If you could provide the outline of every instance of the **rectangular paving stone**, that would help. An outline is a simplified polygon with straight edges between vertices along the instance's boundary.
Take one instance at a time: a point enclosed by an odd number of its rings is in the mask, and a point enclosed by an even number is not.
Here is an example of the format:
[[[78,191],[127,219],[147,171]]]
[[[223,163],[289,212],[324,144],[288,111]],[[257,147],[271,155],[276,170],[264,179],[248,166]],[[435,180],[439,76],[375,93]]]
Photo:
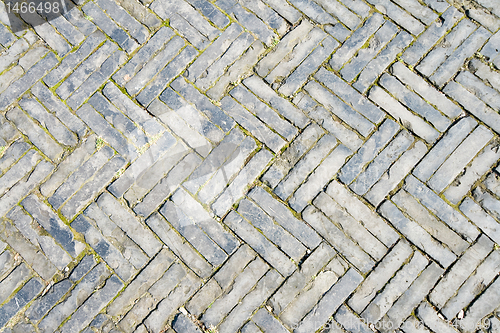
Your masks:
[[[381,110],[365,97],[359,93],[349,85],[331,72],[321,67],[314,77],[328,88],[357,111],[372,122],[375,123],[379,123],[384,119],[384,114]]]
[[[444,267],[447,267],[455,261],[456,257],[452,252],[435,240],[416,223],[405,217],[402,213],[395,205],[388,201],[385,201],[380,207],[380,211],[384,217],[386,217],[393,225],[397,229],[424,252],[430,255]]]
[[[29,318],[33,321],[37,321],[43,317],[56,303],[56,302],[66,294],[73,285],[67,278],[55,284],[50,288],[48,293],[34,301],[28,309],[26,313]]]
[[[242,126],[259,140],[265,144],[276,153],[287,143],[279,136],[269,129],[266,125],[247,110],[245,109],[232,98],[228,96],[222,99],[221,104],[222,109],[233,118]]]
[[[212,122],[221,128],[224,132],[228,132],[234,125],[234,121],[217,106],[212,103],[209,99],[197,91],[194,87],[189,84],[183,79],[178,78],[171,83],[171,87],[175,90],[181,95],[189,102],[195,104],[196,108],[206,115]]]
[[[283,35],[288,29],[288,25],[284,19],[277,14],[274,10],[269,7],[262,1],[254,1],[244,0],[240,3],[260,18],[264,22],[268,24],[272,29],[276,30],[279,35]]]
[[[340,307],[343,302],[350,294],[362,281],[362,276],[353,269],[349,269],[339,280],[323,297],[315,307],[299,324],[296,330],[298,332],[310,332],[319,329],[323,324],[327,322],[329,317]]]
[[[294,94],[307,80],[310,74],[316,70],[330,55],[339,44],[339,43],[330,37],[326,37],[321,43],[287,78],[285,83],[277,90],[284,95],[289,96]]]
[[[396,242],[399,237],[397,235],[385,222],[385,221],[372,211],[344,187],[336,181],[332,181],[328,187],[326,193],[330,196],[343,207],[347,209],[345,210],[358,221],[363,221],[365,227],[384,244],[389,247]]]
[[[94,293],[92,295],[89,299],[85,301],[71,317],[61,328],[61,332],[78,332],[89,324],[93,317],[99,313],[115,296],[123,286],[123,283],[114,275],[108,279],[103,287]]]
[[[424,33],[420,35],[416,42],[414,43],[403,53],[402,58],[407,64],[414,66],[423,55],[450,29],[454,26],[456,22],[462,18],[463,14],[458,11],[455,7],[451,6],[442,14],[441,20],[438,25],[437,21],[427,29]]]
[[[387,282],[400,268],[412,253],[412,249],[406,241],[402,240],[396,244],[373,271],[367,277],[349,300],[348,303],[351,308],[360,314],[366,307],[376,296],[377,292],[381,290]]]
[[[56,160],[62,155],[63,151],[62,147],[57,144],[56,141],[38,126],[34,124],[32,120],[27,117],[19,108],[10,109],[6,114],[7,119],[11,120],[21,132],[28,136],[29,140],[46,155],[52,160]]]
[[[456,255],[459,255],[470,245],[453,231],[444,223],[440,221],[430,213],[427,209],[414,198],[405,191],[401,190],[395,195],[391,199],[401,210],[406,212],[408,216],[412,219],[428,232],[431,236],[435,238],[439,241],[447,245]]]
[[[239,85],[230,91],[230,95],[273,129],[283,137],[289,141],[298,133],[297,129],[291,124],[279,117],[278,113],[269,107],[249,91],[241,85]]]
[[[302,129],[309,123],[309,121],[302,111],[285,99],[279,96],[275,91],[261,81],[257,76],[253,75],[243,81],[243,84],[250,90],[273,108],[277,110],[282,116],[289,120],[298,127]]]
[[[392,116],[396,119],[399,119],[427,142],[434,142],[439,136],[439,132],[432,127],[421,118],[412,113],[401,104],[382,89],[376,86],[374,86],[370,91],[369,95],[371,100],[387,111]]]
[[[460,323],[470,332],[474,331],[477,324],[480,323],[481,319],[494,310],[499,304],[499,288],[500,280],[497,278],[479,298],[474,302],[472,306],[468,308],[464,318]]]
[[[43,284],[36,278],[31,278],[16,294],[13,298],[12,298],[0,308],[0,327],[4,327],[7,322],[20,310],[41,292],[43,288]]]
[[[349,106],[328,91],[315,81],[310,81],[304,88],[311,96],[313,98],[323,105],[331,112],[337,116],[343,121],[365,137],[374,129],[374,125],[367,119],[354,110]]]
[[[475,51],[479,49],[483,44],[492,34],[482,27],[480,27],[459,47],[455,51],[436,71],[436,72],[428,78],[438,86],[441,87],[459,70],[462,65],[464,60],[472,55]]]
[[[254,289],[244,297],[240,303],[234,308],[219,326],[219,332],[233,332],[242,326],[243,324],[262,303],[277,289],[284,279],[276,270],[269,270],[266,274],[256,285]]]
[[[367,167],[356,179],[353,183],[350,184],[349,188],[359,195],[364,195],[380,178],[383,174],[400,156],[414,141],[414,137],[405,130],[404,130],[399,133],[394,138]]]
[[[0,216],[3,216],[15,205],[24,197],[44,179],[51,173],[54,168],[52,164],[46,161],[41,161],[30,174],[24,182],[20,182],[15,185],[4,195],[0,199]]]
[[[500,270],[500,255],[497,251],[493,251],[477,268],[475,271],[458,290],[455,296],[452,297],[446,304],[441,311],[448,318],[454,318],[458,312],[472,302],[474,298],[480,294],[485,288],[493,280]]]
[[[32,87],[31,91],[51,113],[52,113],[70,130],[77,134],[79,138],[83,137],[83,136],[87,130],[83,122],[71,112],[67,106],[54,96],[47,87],[40,82],[39,82]]]
[[[224,223],[227,225],[238,235],[245,241],[257,252],[280,272],[284,276],[289,276],[295,269],[295,265],[287,258],[288,257],[247,222],[240,217],[237,213],[232,212],[224,218]]]
[[[445,333],[452,333],[456,332],[452,325],[447,322],[443,319],[439,317],[438,313],[432,307],[430,304],[424,301],[420,305],[415,312],[420,320],[418,322],[422,322],[433,331],[437,331]]]
[[[361,249],[359,245],[355,243],[349,238],[318,209],[311,205],[308,205],[302,213],[305,221],[308,223],[334,247],[338,251],[344,256],[357,268],[364,273],[368,272],[374,265],[374,261]]]
[[[35,150],[29,150],[26,154],[15,163],[0,179],[0,195],[3,195],[7,193],[9,189],[17,183],[29,173],[37,164],[43,157]]]
[[[98,26],[109,36],[114,40],[129,54],[133,52],[139,45],[134,40],[129,37],[127,33],[116,25],[111,19],[107,17],[105,13],[93,3],[86,3],[82,8],[83,12],[93,18],[93,22]]]
[[[56,209],[59,209],[72,195],[78,191],[85,182],[93,176],[113,157],[114,153],[112,149],[107,146],[105,146],[89,157],[88,160],[81,164],[66,180],[62,185],[58,187],[54,194],[48,198],[48,202]]]
[[[489,106],[495,110],[500,110],[500,103],[499,101],[500,93],[495,90],[495,89],[488,86],[484,83],[476,76],[469,72],[460,72],[457,76],[455,80],[468,90],[474,92],[475,95]]]
[[[418,161],[420,161],[427,151],[426,145],[420,141],[416,141],[415,145],[409,149],[396,161],[390,167],[367,193],[364,197],[375,206],[378,206],[391,191],[395,189],[400,182],[407,176]]]
[[[79,215],[71,224],[72,228],[78,232],[83,234],[87,243],[94,249],[98,255],[102,257],[107,264],[115,270],[115,271],[123,280],[127,281],[132,275],[136,273],[136,269],[132,265],[112,243],[110,243],[92,223],[90,219],[83,216],[84,215]]]
[[[0,301],[3,303],[6,299],[10,297],[13,292],[17,289],[25,282],[30,278],[30,271],[28,267],[23,263],[19,264],[11,273],[0,282]]]
[[[164,68],[158,74],[141,92],[136,98],[141,105],[146,106],[151,103],[152,100],[157,97],[160,93],[167,85],[174,78],[181,73],[187,63],[189,63],[194,59],[198,52],[192,47],[188,45]]]
[[[361,316],[369,322],[372,323],[376,322],[388,311],[395,301],[411,284],[416,279],[419,274],[428,264],[428,260],[419,252],[414,252],[413,256],[407,264],[402,267],[390,281],[380,294],[379,293],[366,309],[362,312]]]
[[[470,247],[445,276],[437,285],[430,294],[430,301],[442,308],[448,300],[454,295],[457,289],[477,267],[491,251],[494,243],[485,236],[481,236],[475,244]]]
[[[220,29],[226,26],[230,23],[229,19],[217,8],[209,2],[205,0],[187,0],[193,7],[197,9]]]
[[[500,132],[500,127],[498,124],[500,117],[497,112],[492,109],[463,87],[454,81],[450,82],[444,87],[443,92],[455,100],[480,120],[497,132]]]
[[[262,331],[258,329],[261,328],[266,332],[271,332],[284,333],[288,332],[284,326],[266,310],[262,308],[252,317],[252,321],[248,323],[259,326],[254,332],[260,333]],[[242,332],[245,333],[252,333],[246,327],[248,324],[243,327]]]
[[[485,233],[493,240],[498,244],[500,240],[500,232],[498,228],[498,222],[489,215],[476,203],[470,198],[466,198],[459,207],[460,210]]]
[[[163,217],[157,213],[153,213],[146,221],[147,224],[170,249],[186,263],[188,263],[191,270],[201,277],[204,278],[208,277],[211,273],[212,267],[206,260],[180,237],[177,232],[173,230]]]
[[[456,105],[452,102],[443,94],[413,72],[409,70],[406,66],[399,62],[395,62],[391,69],[391,73],[396,76],[401,82],[410,87],[424,99],[428,102],[437,107],[437,108],[451,119],[455,118],[462,112],[461,108]]]
[[[25,142],[21,141],[15,141],[4,151],[2,156],[0,159],[0,172],[3,174],[19,161],[22,156],[31,148],[29,144]]]
[[[368,2],[374,6],[382,6],[385,10],[385,14],[394,20],[397,24],[401,26],[412,34],[418,36],[424,29],[424,25],[416,19],[406,11],[397,6],[390,1],[386,0],[371,0]],[[405,6],[404,8],[408,10]]]
[[[248,196],[251,198],[268,214],[279,224],[310,249],[314,248],[319,244],[321,240],[315,232],[301,221],[294,217],[290,210],[286,206],[275,199],[267,192],[260,187],[254,187],[250,192]]]
[[[300,270],[296,270],[277,292],[270,298],[269,303],[275,315],[280,315],[295,298],[306,286],[323,267],[327,265],[330,260],[335,256],[335,251],[328,245],[322,242],[314,251],[302,264]]]
[[[234,281],[239,274],[243,271],[252,260],[256,258],[256,253],[247,244],[243,244],[228,260],[226,264],[217,271],[213,278],[217,283],[220,286],[221,290],[227,291],[233,285]]]
[[[320,193],[313,202],[314,206],[315,206],[322,210],[329,219],[337,225],[339,229],[340,229],[351,238],[372,257],[377,260],[379,260],[384,256],[388,249],[376,238],[367,231],[363,225],[359,223],[349,214],[342,210],[341,206],[324,193]]]
[[[315,21],[320,24],[330,24],[334,25],[338,21],[327,13],[321,6],[314,2],[310,0],[294,0],[289,2],[302,12],[309,17],[310,17]]]

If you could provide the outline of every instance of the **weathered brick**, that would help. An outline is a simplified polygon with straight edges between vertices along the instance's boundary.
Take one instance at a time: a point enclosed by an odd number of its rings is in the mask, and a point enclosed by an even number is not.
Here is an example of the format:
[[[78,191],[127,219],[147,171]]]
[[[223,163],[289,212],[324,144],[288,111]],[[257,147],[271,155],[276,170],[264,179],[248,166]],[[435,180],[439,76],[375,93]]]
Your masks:
[[[483,210],[482,210],[480,206],[471,199],[470,198],[466,198],[459,207],[462,212],[470,219],[485,233],[498,244],[500,241],[500,230],[498,230],[498,222],[496,221]]]
[[[11,296],[11,294],[30,278],[30,271],[27,266],[23,263],[19,264],[11,273],[0,282],[0,300],[2,303]]]
[[[0,327],[4,327],[7,322],[20,310],[34,298],[43,289],[43,285],[37,278],[32,278],[19,290],[13,298],[12,298],[0,308]]]

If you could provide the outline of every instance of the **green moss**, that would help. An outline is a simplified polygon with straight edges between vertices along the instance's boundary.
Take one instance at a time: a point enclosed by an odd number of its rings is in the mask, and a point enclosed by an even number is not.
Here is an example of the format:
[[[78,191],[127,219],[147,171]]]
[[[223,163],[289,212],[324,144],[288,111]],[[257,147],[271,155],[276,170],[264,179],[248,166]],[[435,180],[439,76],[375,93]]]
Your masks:
[[[96,140],[95,148],[98,150],[102,148],[106,143],[102,138],[98,137]]]

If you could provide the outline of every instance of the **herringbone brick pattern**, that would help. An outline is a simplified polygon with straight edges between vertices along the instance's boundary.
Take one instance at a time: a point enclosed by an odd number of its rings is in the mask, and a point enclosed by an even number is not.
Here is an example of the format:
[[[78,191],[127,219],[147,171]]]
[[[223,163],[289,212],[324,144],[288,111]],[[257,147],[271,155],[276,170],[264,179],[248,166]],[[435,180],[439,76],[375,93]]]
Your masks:
[[[500,332],[500,2],[496,0],[74,0],[61,15],[7,14],[9,2],[0,2],[0,332],[177,332],[257,333],[262,332],[436,332]]]

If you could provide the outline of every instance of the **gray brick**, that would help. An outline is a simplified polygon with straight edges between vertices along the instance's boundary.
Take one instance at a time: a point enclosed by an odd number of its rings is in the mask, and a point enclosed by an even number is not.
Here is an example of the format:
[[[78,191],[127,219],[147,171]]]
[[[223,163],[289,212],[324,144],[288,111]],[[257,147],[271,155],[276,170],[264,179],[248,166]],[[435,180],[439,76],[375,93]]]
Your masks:
[[[273,108],[277,110],[282,116],[289,120],[298,127],[302,129],[309,123],[309,121],[302,111],[297,108],[292,104],[288,101],[281,97],[262,81],[258,77],[254,75],[244,80],[243,83],[246,87],[267,103]]]
[[[366,192],[365,198],[375,206],[378,206],[390,192],[395,189],[402,180],[407,176],[418,161],[424,156],[427,151],[426,145],[420,141],[416,141],[413,147],[409,149],[396,161],[390,167],[367,193]]]
[[[12,143],[4,152],[0,160],[0,172],[3,174],[13,165],[30,149],[30,145],[25,142],[19,140]]]
[[[458,11],[455,7],[451,6],[442,14],[440,19],[438,20],[422,34],[419,37],[404,53],[402,56],[403,60],[410,65],[414,66],[423,55],[450,29],[454,26],[456,22],[462,18],[463,14]]]
[[[487,129],[484,126],[480,125],[458,146],[448,158],[437,170],[428,182],[429,186],[437,192],[440,192],[455,179],[455,177],[459,175],[462,170],[486,144],[493,138],[493,134]]]
[[[6,69],[9,68],[12,63],[19,59],[24,52],[29,49],[29,45],[25,39],[19,39],[12,44],[0,57],[0,69],[2,72]]]
[[[97,291],[83,304],[81,306],[61,328],[61,332],[78,332],[90,323],[93,317],[101,311],[107,303],[109,303],[123,286],[123,283],[115,276],[111,276],[103,287]]]
[[[66,253],[61,246],[56,243],[53,238],[43,234],[47,231],[36,221],[35,221],[28,215],[23,212],[20,207],[16,207],[6,216],[12,220],[17,229],[34,245],[42,249],[42,253],[60,270],[63,270],[72,260],[71,256]],[[81,248],[84,244],[78,243]],[[54,233],[53,227],[51,232]]]
[[[432,291],[430,295],[430,300],[441,308],[455,294],[456,290],[476,268],[480,263],[491,251],[493,247],[493,242],[484,236],[481,236],[477,242],[470,247]]]
[[[396,206],[388,201],[385,201],[380,207],[380,211],[384,217],[385,217],[407,238],[424,252],[428,253],[444,267],[448,267],[457,258],[452,252],[435,240],[416,223],[405,217],[400,210],[398,210]]]
[[[315,78],[322,83],[339,97],[346,102],[357,111],[374,123],[380,123],[384,117],[384,113],[370,101],[365,97],[360,94],[349,85],[344,82],[337,76],[321,67],[320,70],[315,74]]]
[[[284,279],[276,270],[269,270],[266,274],[256,285],[254,289],[244,297],[240,303],[234,308],[219,326],[219,332],[234,332],[243,325],[243,324],[260,305],[277,289]]]
[[[154,283],[162,277],[164,273],[173,262],[175,258],[170,251],[163,249],[156,256],[146,268],[140,272],[137,276],[112,303],[107,309],[108,314],[114,317],[120,317],[126,313],[133,305],[135,300],[142,296]]]
[[[374,6],[384,8],[383,13],[393,19],[397,23],[412,34],[418,36],[424,29],[424,25],[412,16],[409,13],[388,0],[371,0],[367,1]],[[401,6],[407,10],[410,9],[405,6]]]
[[[129,143],[123,135],[109,125],[109,124],[96,110],[86,103],[84,106],[79,109],[76,113],[93,131],[105,141],[107,142],[122,155],[131,159],[135,158],[137,155],[135,148]]]
[[[494,220],[491,216],[481,209],[481,207],[472,200],[470,198],[466,198],[462,203],[459,208],[459,209],[485,233],[492,239],[497,243],[500,243],[500,232],[498,229],[498,222]]]
[[[113,156],[114,154],[113,150],[107,146],[105,146],[94,154],[86,161],[80,165],[62,185],[58,187],[54,194],[47,200],[55,209],[59,209],[64,203],[66,201],[84,185],[86,181],[96,174]]]
[[[470,245],[455,233],[445,224],[429,213],[429,211],[407,192],[402,190],[392,197],[391,200],[403,211],[431,235],[439,241],[447,245],[456,255],[459,255]]]
[[[233,99],[228,96],[221,100],[223,110],[233,118],[242,126],[259,140],[265,144],[276,153],[287,143],[279,136],[273,132],[261,121],[240,105]]]
[[[51,197],[57,189],[62,185],[66,187],[63,183],[67,178],[69,176],[83,164],[87,160],[93,156],[92,154],[95,150],[96,142],[96,136],[90,136],[83,142],[81,146],[74,150],[72,154],[59,164],[57,171],[53,173],[49,179],[41,185],[40,191],[44,196]],[[107,150],[104,148],[102,154]]]
[[[8,211],[24,197],[44,179],[47,177],[54,168],[54,166],[50,163],[45,161],[41,161],[30,174],[24,182],[20,182],[15,185],[4,195],[0,199],[0,216],[4,216]]]
[[[229,258],[226,264],[218,270],[213,279],[215,280],[222,290],[226,291],[230,288],[233,283],[235,279],[244,269],[247,265],[250,262],[256,257],[255,253],[248,245],[244,244]]]
[[[255,325],[252,321],[248,321],[241,329],[241,332],[244,333],[262,333],[262,332],[257,325]]]
[[[252,317],[252,321],[256,323],[259,327],[263,329],[265,333],[268,332],[287,333],[288,331],[283,325],[266,310],[262,308]],[[242,332],[248,332],[243,330],[242,330]],[[261,331],[257,329],[257,332]],[[248,322],[251,323],[253,322]]]
[[[278,133],[287,140],[290,141],[298,132],[296,128],[286,121],[280,118],[278,114],[246,89],[240,85],[231,90],[230,95],[237,100],[249,110],[277,132]]]
[[[271,46],[273,41],[277,36],[264,22],[251,12],[246,10],[238,3],[233,7],[229,9],[223,9],[228,13],[233,14],[237,21],[242,25],[252,32],[263,42],[268,46]],[[217,5],[222,1],[217,1],[216,4]]]
[[[316,100],[327,108],[327,109],[338,117],[347,124],[356,130],[365,137],[374,129],[374,125],[368,120],[354,110],[348,105],[332,94],[315,81],[311,81],[305,86],[305,90]]]
[[[283,35],[288,29],[288,25],[285,20],[278,15],[274,10],[267,6],[264,2],[260,1],[254,1],[244,0],[240,3],[252,12],[259,17],[262,21],[266,23],[280,35]]]
[[[347,61],[355,54],[356,50],[360,48],[377,29],[382,25],[384,21],[383,17],[379,14],[375,13],[373,16],[368,19],[362,27],[356,30],[346,43],[343,44],[342,47],[337,50],[330,60],[330,64],[334,70],[340,70]]]
[[[107,59],[103,62],[102,66],[103,70],[94,72],[91,76],[89,76],[78,90],[77,90],[68,98],[67,103],[69,106],[75,110],[79,108],[85,100],[87,100],[99,87],[105,83],[118,68],[121,65],[126,61],[126,56],[124,52],[120,51],[116,51]]]
[[[73,270],[70,275],[69,278],[72,282],[75,282],[79,280],[85,275],[97,264],[95,259],[94,256],[90,255],[86,255],[78,264]]]
[[[299,270],[296,270],[276,293],[270,298],[269,303],[275,315],[279,315],[293,302],[295,298],[314,278],[328,263],[335,255],[335,251],[331,247],[324,243],[321,243],[314,251],[302,264]],[[260,326],[258,320],[253,320]],[[299,301],[294,304],[299,304]]]
[[[202,331],[191,321],[184,315],[182,314],[177,314],[172,323],[172,328],[178,333],[201,333]]]
[[[446,96],[429,84],[423,79],[410,70],[400,62],[395,62],[391,69],[391,73],[398,77],[399,80],[421,96],[428,102],[435,106],[446,115],[450,118],[456,118],[462,111],[462,109],[446,98]]]
[[[202,257],[188,244],[179,236],[177,232],[173,230],[163,217],[157,213],[153,213],[146,221],[147,224],[174,253],[185,262],[190,264],[189,266],[195,273],[203,278],[207,277],[211,274],[212,266]]]
[[[485,288],[493,280],[500,270],[500,255],[497,251],[493,251],[477,268],[475,271],[458,290],[455,296],[452,297],[441,310],[445,317],[450,319],[456,316],[458,312],[472,302],[474,298],[480,294]]]
[[[82,215],[79,215],[71,224],[72,228],[78,232],[84,234],[85,240],[108,265],[113,268],[118,275],[125,281],[129,279],[136,271],[132,265],[127,261],[116,247],[105,238],[103,236],[98,229],[91,224],[90,220]]]
[[[496,47],[497,44],[500,37],[500,34],[496,33],[484,46],[481,50],[481,53],[487,57],[491,59],[489,60],[494,63],[497,67],[500,62],[499,51]]]
[[[205,0],[187,0],[193,7],[197,9],[212,22],[220,29],[226,26],[230,23],[229,19],[217,8],[209,2]]]
[[[126,32],[118,27],[106,14],[93,3],[86,3],[82,8],[84,13],[92,17],[94,22],[109,36],[114,40],[128,53],[133,52],[138,46],[138,44],[128,36]]]
[[[318,125],[313,123],[306,128],[295,138],[287,149],[280,155],[276,159],[276,161],[263,176],[262,180],[268,184],[273,189],[285,176],[292,168],[318,140],[324,132]]]
[[[274,267],[278,269],[283,276],[288,276],[295,270],[295,266],[289,259],[289,258],[254,228],[249,223],[244,220],[235,212],[230,212],[223,221],[227,225],[267,261]]]
[[[11,272],[13,268],[15,268],[17,264],[15,259],[14,256],[11,251],[7,250],[1,250],[3,251],[0,255],[0,264],[2,268],[0,270],[0,278],[4,279],[7,275],[7,274]],[[7,245],[8,244],[2,241],[1,242],[4,249]]]
[[[310,74],[316,70],[330,55],[339,44],[339,43],[330,37],[326,37],[321,43],[288,77],[285,82],[278,90],[281,93],[288,96],[294,94],[307,80]]]
[[[191,297],[200,286],[200,281],[190,272],[169,295],[160,302],[158,306],[144,322],[145,326],[150,330],[148,331],[159,332],[164,328],[168,318],[172,315],[175,310],[179,307],[190,297]]]
[[[209,309],[205,312],[201,318],[201,320],[206,326],[210,325],[217,326],[222,320],[241,299],[251,290],[261,277],[269,270],[269,266],[259,258],[248,264],[248,266],[243,271],[235,280],[233,286],[230,290],[215,301]]]
[[[221,128],[224,132],[228,132],[234,125],[234,121],[227,115],[218,107],[211,103],[209,99],[203,95],[199,93],[196,89],[187,83],[184,79],[178,78],[172,82],[171,87],[185,97],[188,102],[195,104],[196,108],[206,115],[213,123]]]
[[[445,333],[454,333],[457,331],[449,323],[439,317],[437,312],[426,302],[422,302],[418,308],[417,308],[416,312],[418,316],[421,320],[420,322],[422,322],[433,331],[437,331]]]
[[[188,45],[163,69],[159,72],[157,76],[145,87],[137,97],[137,101],[142,105],[145,106],[151,103],[152,100],[157,97],[160,93],[167,85],[174,78],[181,73],[185,66],[193,60],[197,54],[197,51],[192,47]]]
[[[446,60],[466,39],[477,27],[474,23],[467,19],[464,19],[458,23],[456,27],[447,35],[444,38],[431,52],[425,56],[416,68],[420,73],[426,76],[431,76]]]
[[[432,127],[421,118],[412,113],[401,104],[382,89],[376,86],[374,86],[369,93],[370,99],[372,100],[388,112],[392,116],[396,119],[399,119],[404,125],[406,127],[414,132],[421,137],[427,142],[434,142],[439,136],[439,132]]]
[[[155,209],[159,207],[164,200],[173,193],[183,180],[187,178],[192,171],[201,163],[201,159],[193,153],[183,158],[158,184],[154,186],[151,190],[134,208],[134,212],[139,215],[146,217],[150,215]]]
[[[34,124],[19,108],[14,108],[7,112],[6,117],[10,120],[15,123],[17,128],[27,135],[30,141],[46,155],[52,160],[56,160],[63,154],[63,149],[46,133],[39,127]]]
[[[397,243],[368,276],[348,301],[349,306],[356,312],[361,313],[376,296],[378,291],[380,291],[384,286],[399,269],[413,252],[407,241],[402,240]]]
[[[0,81],[0,94],[6,90],[12,83],[13,82],[17,80],[24,74],[24,70],[20,66],[16,66],[0,75],[1,80]]]
[[[388,285],[375,298],[366,309],[362,312],[361,316],[371,323],[376,322],[387,312],[392,305],[417,277],[422,270],[427,266],[428,260],[423,255],[416,251],[413,256],[407,264],[402,267],[390,281]]]
[[[387,313],[382,320],[382,321],[394,323],[394,327],[400,326],[404,321],[404,320],[429,292],[432,287],[440,277],[444,270],[435,263],[431,263],[425,270],[421,272],[419,276],[415,279],[410,287],[394,304],[392,308]],[[388,330],[381,330],[387,332]]]
[[[374,265],[374,261],[355,243],[343,233],[343,231],[330,221],[325,215],[313,206],[309,206],[302,212],[304,220],[308,223],[321,235],[337,250],[343,255],[357,268],[364,273],[368,272]]]
[[[67,10],[62,16],[82,33],[87,37],[95,31],[96,31],[95,25],[85,18],[79,8],[70,6],[71,9]],[[81,4],[81,2],[77,1],[78,2]]]
[[[33,27],[37,35],[41,37],[50,47],[56,51],[58,55],[62,57],[68,53],[71,49],[71,45],[63,38],[51,24],[44,24],[46,23],[45,19],[40,16],[36,13],[32,14],[28,12],[20,15],[23,20],[30,23]]]
[[[463,87],[472,92],[479,98],[489,106],[498,112],[500,109],[500,93],[483,83],[479,78],[468,72],[460,72],[455,79],[456,82],[460,83]]]
[[[53,331],[69,316],[81,305],[85,302],[87,298],[91,295],[95,288],[99,287],[111,274],[104,264],[99,264],[84,277],[80,283],[78,283],[64,299],[63,301],[58,304],[39,322],[38,326],[41,331]]]
[[[19,264],[9,275],[0,282],[0,300],[2,303],[11,296],[11,294],[30,278],[30,271],[28,267],[23,263]]]
[[[465,59],[473,55],[475,51],[479,49],[483,44],[491,35],[487,30],[482,27],[480,27],[472,34],[467,39],[461,46],[456,49],[454,53],[447,58],[446,60],[429,79],[438,86],[441,87],[460,69]]]
[[[247,200],[242,200],[238,206],[238,212],[245,218],[252,223],[254,227],[259,229],[269,240],[275,244],[284,252],[289,256],[296,261],[300,261],[306,252],[306,248],[299,242],[282,228],[275,225],[273,220],[254,204]]]
[[[497,278],[479,298],[468,309],[462,322],[461,323],[464,327],[467,332],[473,332],[475,329],[477,324],[480,323],[481,319],[498,307],[499,303],[499,288],[500,280]]]
[[[319,329],[338,308],[349,295],[359,284],[362,280],[362,276],[353,269],[349,269],[330,290],[327,291],[323,297],[310,313],[301,321],[296,329],[297,332],[310,332]]]
[[[93,222],[107,239],[111,243],[115,246],[130,263],[137,269],[139,269],[147,263],[148,258],[142,251],[139,246],[132,241],[115,223],[110,220],[108,216],[98,208],[96,204],[91,204],[84,212],[85,216],[93,220]]]
[[[65,279],[53,285],[45,295],[35,301],[27,310],[26,314],[29,319],[33,321],[37,321],[41,319],[57,302],[61,298],[66,294],[73,285],[70,281]]]
[[[320,242],[321,240],[315,232],[301,221],[294,217],[290,210],[286,206],[282,204],[263,189],[260,187],[254,187],[248,196],[251,198],[268,214],[280,225],[287,230],[307,247],[311,249],[316,247]]]
[[[43,158],[38,152],[34,150],[30,150],[0,178],[0,195],[3,195],[7,193],[9,189],[25,177],[29,172],[33,170],[34,166]]]
[[[20,310],[34,298],[43,289],[43,285],[38,279],[34,278],[29,281],[20,289],[16,295],[0,308],[0,327],[4,327],[7,322]]]
[[[209,307],[213,300],[219,297],[223,292],[221,288],[218,284],[214,279],[210,279],[193,297],[189,302],[186,307],[188,311],[197,317],[201,315],[202,312]],[[228,266],[224,265],[223,268]]]
[[[362,224],[357,222],[353,217],[343,210],[341,206],[324,193],[320,193],[313,202],[315,206],[322,210],[337,227],[345,233],[364,249],[370,256],[377,260],[381,259],[387,251],[387,248],[371,234],[365,228]]]
[[[44,56],[48,51],[48,49],[42,46],[41,46],[30,49],[25,55],[24,55],[19,59],[18,63],[25,71],[27,70]]]
[[[404,130],[399,133],[394,138],[367,167],[356,179],[349,187],[354,192],[360,195],[364,195],[375,183],[383,174],[400,156],[414,141],[413,135]]]
[[[94,196],[106,186],[115,175],[118,170],[123,167],[126,162],[123,158],[116,156],[104,165],[94,177],[87,182],[82,187],[65,205],[61,210],[61,213],[65,216],[70,219],[73,217],[91,201]]]
[[[364,223],[364,227],[367,229],[384,244],[389,247],[396,242],[399,237],[386,223],[383,219],[372,211],[364,204],[340,184],[335,181],[330,183],[326,192],[330,196],[346,210],[353,218]]]
[[[79,138],[83,137],[87,130],[83,122],[78,118],[69,110],[67,106],[54,96],[46,86],[39,82],[30,90],[42,103],[48,110],[52,113],[70,130],[77,134]]]
[[[82,53],[77,52],[70,55],[66,58],[67,62],[63,61],[62,65],[57,68],[47,76],[47,84],[50,86],[54,85],[73,70],[73,71],[55,91],[61,98],[66,99],[85,82],[88,77],[102,66],[105,61],[119,48],[116,45],[109,41],[106,42],[89,56],[88,56],[104,39],[103,35],[96,33],[95,37],[90,37],[91,43],[88,45],[84,43],[81,47]],[[75,69],[79,62],[82,63]],[[82,62],[81,62],[86,56],[87,58]]]

